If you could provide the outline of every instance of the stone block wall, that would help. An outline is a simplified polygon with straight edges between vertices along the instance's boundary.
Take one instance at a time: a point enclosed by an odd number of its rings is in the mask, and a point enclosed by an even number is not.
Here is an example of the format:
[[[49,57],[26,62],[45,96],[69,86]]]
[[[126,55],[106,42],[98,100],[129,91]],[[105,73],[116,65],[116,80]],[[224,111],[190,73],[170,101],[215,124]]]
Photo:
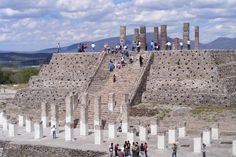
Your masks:
[[[64,112],[64,100],[67,94],[72,91],[80,93],[86,89],[97,68],[102,56],[102,53],[60,53],[58,54],[54,54],[49,64],[48,65],[44,65],[40,71],[38,76],[32,76],[28,84],[27,88],[18,91],[14,99],[10,104],[8,108],[9,112],[11,112],[11,109],[18,107],[21,111],[19,112],[24,112],[31,115],[40,114],[37,109],[40,109],[40,105],[42,101],[46,101],[50,103],[55,103],[62,107],[60,108],[60,112]],[[37,113],[31,112],[30,113],[31,109],[33,111],[37,111]]]
[[[233,98],[230,93],[234,93],[236,85],[234,88],[235,82],[235,76],[236,76],[234,63],[235,57],[236,52],[232,52],[231,56],[228,51],[220,51],[218,55],[216,51],[208,51],[200,50],[198,51],[163,51],[155,53],[154,61],[150,69],[150,73],[147,80],[146,90],[142,96],[142,102],[157,102],[161,104],[174,104],[178,105],[185,104],[193,105],[206,104],[231,104],[234,102]],[[227,79],[223,79],[222,76],[227,77]]]

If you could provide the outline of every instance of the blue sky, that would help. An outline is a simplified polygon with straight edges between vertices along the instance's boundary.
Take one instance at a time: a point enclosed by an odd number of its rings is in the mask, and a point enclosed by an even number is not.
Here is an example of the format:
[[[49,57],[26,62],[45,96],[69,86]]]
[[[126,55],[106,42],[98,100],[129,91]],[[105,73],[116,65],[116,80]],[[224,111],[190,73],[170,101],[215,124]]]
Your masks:
[[[173,37],[182,37],[182,26],[184,22],[190,22],[191,26],[191,37],[193,38],[195,25],[200,25],[200,42],[205,43],[209,42],[219,37],[236,37],[236,0],[160,0],[0,0],[0,50],[30,51],[53,47],[59,42],[64,46],[86,40],[96,40],[120,35],[119,34],[119,25],[127,25],[127,34],[133,34],[133,29],[142,25],[147,25],[147,32],[152,32],[154,26],[159,26],[162,24],[168,24],[168,36]]]

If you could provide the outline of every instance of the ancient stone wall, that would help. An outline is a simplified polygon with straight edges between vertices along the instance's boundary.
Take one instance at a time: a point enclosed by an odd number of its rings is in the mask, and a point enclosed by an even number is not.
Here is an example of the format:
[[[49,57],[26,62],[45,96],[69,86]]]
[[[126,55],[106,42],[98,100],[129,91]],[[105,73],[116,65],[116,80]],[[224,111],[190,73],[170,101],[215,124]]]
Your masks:
[[[58,106],[63,106],[60,110],[62,113],[64,107],[64,101],[65,97],[68,93],[73,91],[79,93],[83,91],[87,88],[88,84],[93,76],[101,59],[103,53],[60,53],[58,54],[54,54],[49,64],[48,65],[44,65],[40,71],[39,75],[31,78],[28,84],[28,87],[22,90],[18,91],[12,103],[8,108],[13,108],[16,106],[21,108],[21,111],[24,111],[26,113],[35,115],[31,112],[30,112],[33,108],[36,112],[40,107],[41,101],[46,101],[50,103],[54,103],[60,105]]]
[[[0,156],[3,157],[30,157],[34,156],[41,157],[100,157],[105,155],[107,153],[103,152],[88,151],[85,151],[74,149],[70,149],[54,147],[45,146],[33,145],[27,145],[13,144],[5,142],[0,142],[0,150],[1,148]]]
[[[234,92],[234,87],[231,86],[235,84],[235,66],[234,61],[236,52],[231,52],[231,56],[228,51],[223,51],[219,52],[219,54],[214,51],[162,51],[156,53],[154,59],[153,63],[151,67],[150,72],[147,83],[146,90],[143,94],[142,99],[143,102],[157,102],[161,104],[225,104],[229,104],[233,102],[232,97],[229,92]],[[226,79],[222,79],[221,75],[228,78]]]

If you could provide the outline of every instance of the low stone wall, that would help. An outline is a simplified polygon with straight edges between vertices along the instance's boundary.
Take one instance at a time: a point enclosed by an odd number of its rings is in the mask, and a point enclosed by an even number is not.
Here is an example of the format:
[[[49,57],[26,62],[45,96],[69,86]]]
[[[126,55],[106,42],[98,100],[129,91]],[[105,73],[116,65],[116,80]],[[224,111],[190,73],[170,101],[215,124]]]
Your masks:
[[[30,145],[24,145],[12,144],[8,142],[0,141],[0,157],[101,157],[105,155],[107,153],[103,152],[85,151],[74,149],[69,149],[53,147],[44,146],[34,145],[36,146]]]

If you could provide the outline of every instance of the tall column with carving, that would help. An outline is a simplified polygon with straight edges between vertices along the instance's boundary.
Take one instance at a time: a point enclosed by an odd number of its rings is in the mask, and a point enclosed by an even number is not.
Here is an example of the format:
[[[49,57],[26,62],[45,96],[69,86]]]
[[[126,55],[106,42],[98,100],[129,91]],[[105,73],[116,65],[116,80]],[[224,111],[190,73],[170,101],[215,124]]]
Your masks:
[[[139,29],[137,28],[135,28],[134,31],[133,41],[137,43],[139,40]]]
[[[161,25],[161,50],[166,50],[167,36],[167,25]]]
[[[126,26],[120,26],[120,42],[121,44],[125,44],[126,42]]]
[[[154,27],[154,43],[158,44],[159,40],[159,31],[158,27]]]
[[[188,42],[190,39],[189,33],[190,31],[190,24],[188,23],[184,23],[183,28],[183,47],[184,49],[188,49]]]
[[[199,49],[199,26],[195,26],[195,38],[194,47],[195,49]]]
[[[141,43],[141,48],[142,50],[146,50],[146,27],[145,26],[141,26],[140,28],[140,32],[139,39]]]

